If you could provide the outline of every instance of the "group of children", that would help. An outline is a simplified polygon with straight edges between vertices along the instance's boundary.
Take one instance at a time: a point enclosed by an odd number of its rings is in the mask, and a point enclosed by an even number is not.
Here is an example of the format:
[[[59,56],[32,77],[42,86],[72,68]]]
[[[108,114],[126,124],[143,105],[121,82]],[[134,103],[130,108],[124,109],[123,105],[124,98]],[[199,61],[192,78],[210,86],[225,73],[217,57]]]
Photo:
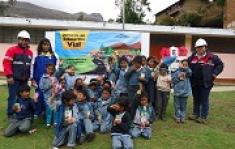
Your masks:
[[[45,113],[45,119],[46,127],[55,127],[55,136],[52,145],[54,148],[59,147],[67,142],[67,146],[71,148],[86,141],[92,141],[95,137],[95,132],[106,133],[111,132],[112,140],[112,148],[133,148],[132,138],[141,136],[150,140],[152,132],[151,126],[155,119],[166,120],[166,110],[171,88],[173,87],[174,95],[175,119],[177,123],[184,123],[187,102],[187,98],[190,94],[191,90],[189,79],[191,71],[188,67],[187,60],[182,60],[177,71],[171,74],[169,72],[168,65],[163,61],[159,63],[155,58],[150,56],[147,60],[144,56],[136,56],[130,61],[127,57],[123,56],[114,61],[109,63],[109,69],[104,77],[100,77],[91,79],[89,84],[85,84],[85,78],[75,73],[76,69],[73,65],[69,65],[67,68],[63,68],[63,61],[60,61],[60,66],[56,71],[55,66],[57,61],[51,49],[50,41],[44,38],[40,43],[38,50],[38,55],[35,59],[34,66],[34,77],[36,89],[35,99],[31,99],[29,96],[30,89],[28,85],[20,87],[19,95],[13,108],[16,114],[15,121],[9,125],[5,132],[5,136],[10,136],[14,135],[16,131],[27,132],[29,131],[33,119]]]

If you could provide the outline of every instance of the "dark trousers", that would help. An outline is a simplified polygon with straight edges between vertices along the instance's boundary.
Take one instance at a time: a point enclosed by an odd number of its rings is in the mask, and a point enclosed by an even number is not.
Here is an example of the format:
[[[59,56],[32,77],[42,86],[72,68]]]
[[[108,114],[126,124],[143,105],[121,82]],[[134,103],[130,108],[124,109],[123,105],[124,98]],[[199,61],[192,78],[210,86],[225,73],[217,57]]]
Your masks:
[[[14,112],[13,113],[13,109],[12,109],[14,104],[16,101],[17,96],[19,89],[21,85],[26,85],[27,83],[27,81],[17,81],[15,79],[13,84],[8,84],[8,95],[9,93],[8,102],[7,115],[10,116],[12,116]]]
[[[193,115],[206,119],[208,117],[209,105],[209,96],[211,88],[206,88],[202,86],[196,86],[198,87],[194,87],[192,88],[193,98]]]
[[[129,111],[133,120],[134,117],[135,111],[137,109],[138,105],[138,100],[137,91],[139,90],[139,86],[137,85],[135,86],[128,86],[128,96],[130,108],[130,111]]]
[[[43,94],[42,90],[38,88],[38,89],[35,90],[36,93],[37,91],[39,95],[38,100],[39,101],[34,103],[35,109],[35,113],[33,114],[38,115],[39,115],[43,112],[45,112],[46,106]]]
[[[166,113],[166,109],[167,107],[170,94],[170,92],[166,92],[159,90],[157,92],[157,103],[156,107],[157,105],[156,110],[157,118],[164,118]]]
[[[151,102],[152,108],[153,106],[156,111],[155,107],[157,106],[155,106],[157,98],[156,100],[156,81],[150,80],[146,86],[148,86],[146,88],[147,90],[149,101],[150,104]]]

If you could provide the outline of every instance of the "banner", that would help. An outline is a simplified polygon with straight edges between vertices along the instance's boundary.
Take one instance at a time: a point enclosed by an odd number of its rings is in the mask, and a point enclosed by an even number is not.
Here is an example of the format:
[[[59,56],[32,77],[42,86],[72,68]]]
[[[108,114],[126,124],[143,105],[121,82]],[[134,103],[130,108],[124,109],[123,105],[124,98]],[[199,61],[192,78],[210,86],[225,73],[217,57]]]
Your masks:
[[[82,74],[104,74],[106,71],[107,57],[111,56],[115,57],[125,55],[129,57],[133,57],[133,56],[141,54],[141,33],[133,32],[123,32],[87,31],[77,31],[55,31],[55,52],[59,57],[59,58],[64,60],[65,66],[73,64],[77,68],[77,73]]]

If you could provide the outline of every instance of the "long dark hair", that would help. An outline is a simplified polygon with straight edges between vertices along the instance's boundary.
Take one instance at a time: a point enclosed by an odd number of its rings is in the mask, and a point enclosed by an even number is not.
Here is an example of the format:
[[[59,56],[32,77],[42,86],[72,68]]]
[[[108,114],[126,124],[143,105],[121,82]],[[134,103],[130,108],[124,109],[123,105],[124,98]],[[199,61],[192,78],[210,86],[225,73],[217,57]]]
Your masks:
[[[37,50],[37,54],[39,55],[43,52],[43,48],[42,47],[43,43],[49,43],[50,44],[49,51],[53,56],[54,54],[54,52],[52,50],[51,43],[49,39],[45,38],[41,39],[38,45]]]

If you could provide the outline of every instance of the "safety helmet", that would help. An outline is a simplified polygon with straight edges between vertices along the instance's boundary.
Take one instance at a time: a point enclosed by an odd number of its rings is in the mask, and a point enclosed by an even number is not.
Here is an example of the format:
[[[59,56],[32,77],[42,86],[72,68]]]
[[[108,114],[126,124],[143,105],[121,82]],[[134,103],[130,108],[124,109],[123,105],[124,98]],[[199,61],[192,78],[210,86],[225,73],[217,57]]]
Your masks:
[[[196,41],[195,45],[195,49],[197,47],[207,46],[207,43],[204,39],[200,38]]]
[[[23,30],[19,32],[17,36],[17,38],[19,38],[30,39],[30,34],[27,32],[29,31]]]

